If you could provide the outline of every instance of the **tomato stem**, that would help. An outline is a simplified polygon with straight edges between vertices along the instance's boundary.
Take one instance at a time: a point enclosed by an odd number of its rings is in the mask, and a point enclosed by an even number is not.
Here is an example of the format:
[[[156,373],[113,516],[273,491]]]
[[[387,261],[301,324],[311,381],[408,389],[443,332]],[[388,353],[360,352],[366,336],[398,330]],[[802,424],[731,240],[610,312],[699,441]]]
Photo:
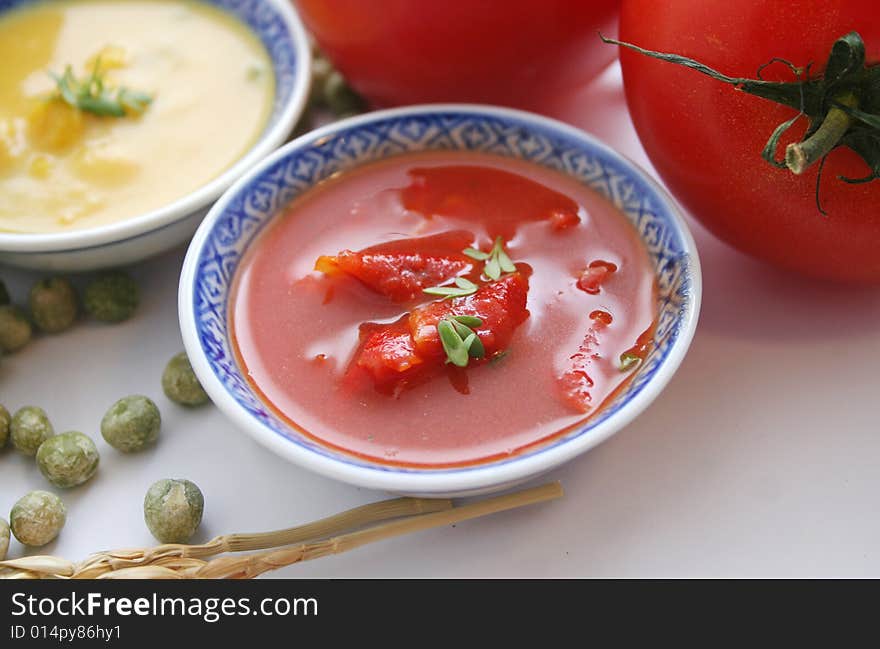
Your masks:
[[[809,167],[824,157],[839,144],[841,139],[853,124],[853,118],[841,108],[833,105],[828,111],[819,128],[809,137],[805,141],[789,144],[786,149],[785,162],[789,170],[796,174],[801,174]],[[847,93],[837,98],[836,103],[851,108],[856,108],[858,104],[858,98],[852,93]]]
[[[696,60],[676,54],[648,50],[632,44],[600,36],[605,43],[613,44],[659,60],[686,67],[749,94],[795,109],[798,114],[775,127],[761,153],[762,159],[777,167],[799,175],[816,162],[820,163],[816,181],[816,202],[821,214],[826,214],[820,205],[819,192],[823,166],[828,154],[838,146],[847,147],[857,154],[869,167],[870,173],[863,177],[852,179],[838,174],[838,179],[849,184],[865,183],[880,179],[880,69],[880,63],[867,61],[864,41],[856,31],[837,38],[831,49],[823,73],[815,78],[810,76],[810,64],[803,69],[775,56],[770,63],[784,63],[796,75],[796,81],[770,82],[761,78],[761,72],[769,63],[761,66],[755,79],[728,76]],[[777,160],[777,147],[783,135],[802,117],[810,121],[804,140],[787,146],[784,161]]]

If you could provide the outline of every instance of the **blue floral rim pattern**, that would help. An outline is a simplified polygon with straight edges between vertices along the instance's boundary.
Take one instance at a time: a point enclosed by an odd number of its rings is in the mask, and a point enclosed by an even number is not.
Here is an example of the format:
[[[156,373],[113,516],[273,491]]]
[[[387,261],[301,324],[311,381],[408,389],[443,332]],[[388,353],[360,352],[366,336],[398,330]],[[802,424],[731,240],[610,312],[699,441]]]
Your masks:
[[[515,463],[585,435],[613,415],[642,390],[663,366],[682,330],[688,310],[693,309],[692,264],[685,234],[656,187],[619,160],[617,155],[591,139],[547,122],[532,122],[523,116],[439,110],[381,117],[333,130],[333,134],[302,138],[238,189],[212,226],[197,257],[193,283],[193,312],[198,340],[217,379],[236,402],[268,430],[309,451],[364,469],[402,473],[456,473],[478,469],[486,464],[448,469],[411,469],[374,463],[336,451],[304,436],[276,417],[251,389],[236,362],[228,332],[229,295],[236,271],[247,247],[288,203],[328,176],[371,161],[420,150],[467,150],[525,159],[568,174],[610,199],[636,227],[648,250],[656,272],[658,291],[658,321],[653,348],[624,391],[586,423],[528,452],[489,463],[493,465]]]

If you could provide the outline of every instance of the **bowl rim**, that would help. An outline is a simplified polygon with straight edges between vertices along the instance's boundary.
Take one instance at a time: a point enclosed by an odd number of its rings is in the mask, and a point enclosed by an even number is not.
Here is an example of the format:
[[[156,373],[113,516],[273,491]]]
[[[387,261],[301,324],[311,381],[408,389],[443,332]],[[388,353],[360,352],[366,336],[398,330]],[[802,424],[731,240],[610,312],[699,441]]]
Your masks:
[[[695,242],[681,210],[663,186],[638,165],[591,134],[551,118],[520,110],[487,105],[442,103],[411,106],[376,111],[338,121],[309,132],[293,140],[262,161],[236,182],[211,209],[194,236],[186,254],[179,284],[178,309],[184,345],[196,375],[216,406],[239,428],[280,456],[297,465],[331,478],[361,487],[400,493],[443,494],[498,488],[541,474],[562,464],[598,445],[629,424],[650,405],[666,386],[682,362],[693,338],[699,317],[702,294],[701,264]],[[195,282],[199,256],[216,223],[233,200],[276,162],[337,132],[381,120],[402,118],[440,112],[464,113],[477,116],[509,118],[556,130],[599,150],[634,177],[638,177],[653,190],[675,227],[682,243],[682,256],[687,258],[690,286],[682,308],[677,336],[653,376],[617,411],[591,429],[588,435],[576,435],[556,445],[498,463],[475,464],[441,471],[379,464],[374,467],[346,463],[310,450],[266,427],[249,413],[229,394],[212,369],[199,341],[195,320]]]
[[[305,107],[311,83],[311,49],[306,31],[291,2],[287,0],[259,0],[273,7],[287,28],[296,55],[295,80],[290,97],[272,126],[263,132],[249,149],[221,174],[182,197],[153,210],[109,224],[57,233],[18,233],[0,232],[0,252],[6,253],[29,254],[72,251],[93,248],[134,238],[168,226],[184,219],[215,201],[257,163],[284,143],[295,126]]]

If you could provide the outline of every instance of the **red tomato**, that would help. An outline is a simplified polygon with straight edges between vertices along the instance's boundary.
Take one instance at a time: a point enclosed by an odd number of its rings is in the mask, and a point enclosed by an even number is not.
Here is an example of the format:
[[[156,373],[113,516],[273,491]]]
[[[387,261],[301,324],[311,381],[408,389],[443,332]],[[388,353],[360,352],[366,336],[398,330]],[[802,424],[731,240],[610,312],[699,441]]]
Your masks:
[[[441,319],[455,315],[476,316],[484,322],[474,329],[485,347],[485,359],[490,359],[497,353],[506,349],[516,328],[530,316],[526,306],[529,283],[526,275],[518,271],[483,286],[474,294],[449,300],[438,300],[414,309],[409,317],[409,325],[415,344],[416,352],[424,358],[444,358],[437,324]]]
[[[557,94],[571,91],[586,82],[614,58],[613,48],[603,46],[596,37],[598,30],[614,31],[620,0],[446,0],[419,2],[404,0],[295,0],[299,13],[325,53],[362,95],[375,105],[382,106],[441,101],[496,103],[539,110]]]
[[[449,300],[438,300],[416,307],[413,311],[390,324],[365,323],[360,326],[360,344],[348,373],[350,381],[356,379],[359,372],[367,372],[380,392],[395,393],[409,385],[413,385],[431,373],[443,370],[446,364],[444,352],[437,326],[440,320],[455,315],[467,315],[479,317],[483,323],[473,329],[484,345],[484,357],[473,362],[487,362],[498,353],[506,349],[516,328],[530,316],[527,307],[528,279],[518,271],[483,286],[474,294]]]
[[[622,49],[620,58],[631,116],[648,155],[673,194],[714,234],[743,251],[782,267],[815,277],[855,282],[880,282],[880,179],[863,185],[845,185],[836,176],[865,177],[871,170],[851,149],[838,148],[827,157],[819,195],[827,217],[816,210],[815,193],[818,165],[799,176],[771,166],[759,156],[773,128],[797,114],[791,109],[747,94],[691,70]],[[786,0],[624,0],[619,39],[653,50],[679,54],[698,60],[727,75],[755,78],[758,67],[779,56],[801,67],[814,62],[813,73],[820,74],[835,40],[855,29],[865,40],[868,64],[880,62],[880,15],[875,0],[804,0],[794,4]],[[764,78],[777,81],[795,80],[785,65],[775,64],[764,71]],[[805,125],[799,124],[784,137],[778,150],[803,135]]]
[[[335,256],[320,256],[315,265],[315,269],[330,275],[341,272],[351,275],[376,292],[386,296],[397,302],[407,302],[424,296],[423,289],[443,284],[473,267],[473,261],[461,252],[475,241],[472,232],[457,230],[424,237],[391,240],[356,252],[344,250]]]

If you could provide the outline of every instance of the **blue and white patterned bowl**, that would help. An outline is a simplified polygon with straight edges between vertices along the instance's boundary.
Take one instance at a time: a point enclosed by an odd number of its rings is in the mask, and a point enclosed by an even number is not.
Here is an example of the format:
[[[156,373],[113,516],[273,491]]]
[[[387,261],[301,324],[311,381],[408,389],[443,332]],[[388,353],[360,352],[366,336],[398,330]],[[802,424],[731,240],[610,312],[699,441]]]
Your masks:
[[[298,138],[261,163],[219,200],[196,233],[185,260],[179,290],[179,312],[184,342],[196,373],[215,404],[239,427],[279,454],[315,472],[364,487],[418,495],[465,495],[503,488],[543,473],[600,443],[627,424],[658,395],[678,367],[690,343],[697,322],[701,293],[701,275],[694,242],[675,204],[662,189],[631,162],[583,132],[547,118],[513,110],[479,106],[439,105],[397,109],[372,113],[333,124]],[[351,456],[312,441],[274,415],[251,389],[234,357],[229,332],[230,288],[243,255],[258,235],[290,201],[330,175],[372,161],[413,151],[438,149],[480,151],[529,160],[566,173],[611,199],[635,225],[651,255],[657,276],[659,320],[653,348],[625,390],[584,425],[535,449],[501,460],[460,468],[426,469],[391,467]]]
[[[307,35],[289,0],[200,0],[227,10],[252,29],[265,46],[271,58],[276,79],[276,91],[271,115],[261,136],[241,158],[221,175],[202,187],[174,202],[153,211],[105,226],[61,233],[43,234],[0,233],[0,262],[18,266],[47,270],[78,271],[129,264],[146,258],[175,246],[190,238],[205,215],[210,204],[256,163],[278,147],[287,139],[305,107],[311,79],[311,55]],[[0,0],[0,14],[12,9],[44,0]]]

